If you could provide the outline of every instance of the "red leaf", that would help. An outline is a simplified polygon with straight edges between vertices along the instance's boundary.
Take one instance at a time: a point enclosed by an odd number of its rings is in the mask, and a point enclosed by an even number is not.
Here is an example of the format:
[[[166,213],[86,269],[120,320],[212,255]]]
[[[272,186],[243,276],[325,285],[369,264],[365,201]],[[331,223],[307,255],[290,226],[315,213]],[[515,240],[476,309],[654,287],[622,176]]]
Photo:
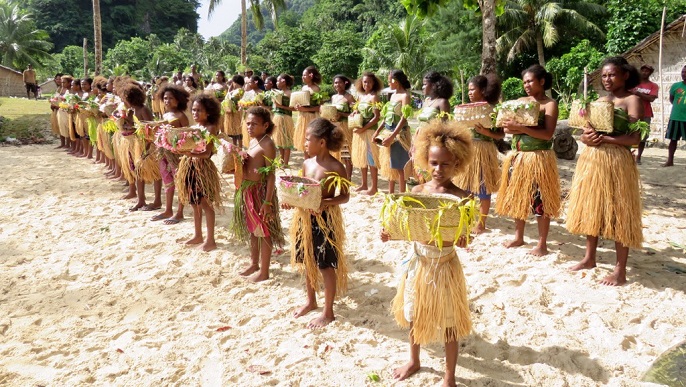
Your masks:
[[[224,327],[220,327],[215,330],[218,332],[222,332],[226,331],[230,329],[232,329],[232,327],[230,326],[222,326]]]
[[[120,353],[124,353],[125,352],[121,349],[117,348],[116,351],[116,352]]]

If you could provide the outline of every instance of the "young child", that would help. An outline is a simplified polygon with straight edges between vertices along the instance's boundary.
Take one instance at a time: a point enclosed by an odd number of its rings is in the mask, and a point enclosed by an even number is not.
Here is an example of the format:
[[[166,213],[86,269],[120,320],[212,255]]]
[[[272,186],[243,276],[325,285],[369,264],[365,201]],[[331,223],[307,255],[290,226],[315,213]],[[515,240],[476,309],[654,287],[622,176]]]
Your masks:
[[[347,264],[343,250],[345,235],[345,227],[340,205],[349,201],[349,187],[343,183],[339,184],[338,194],[335,185],[329,178],[334,177],[345,178],[346,170],[342,163],[332,156],[330,152],[340,150],[345,140],[345,136],[342,130],[324,118],[315,118],[307,127],[304,148],[311,157],[303,162],[303,176],[322,182],[322,198],[320,210],[316,212],[296,208],[290,230],[290,237],[294,247],[291,254],[291,263],[298,266],[299,270],[305,274],[306,282],[307,303],[293,313],[296,318],[304,315],[317,308],[316,293],[323,281],[325,304],[321,315],[309,322],[308,328],[320,328],[335,320],[333,305],[336,296],[345,292],[347,288]]]
[[[193,209],[194,217],[194,236],[184,243],[188,245],[202,244],[202,251],[210,251],[216,249],[216,244],[214,236],[215,216],[215,209],[221,208],[221,201],[220,194],[221,190],[218,170],[210,158],[214,151],[213,145],[209,144],[203,152],[185,152],[181,158],[176,178],[176,184],[179,188],[179,201],[185,204],[190,203]],[[199,93],[193,98],[192,107],[192,113],[197,124],[201,126],[212,135],[218,135],[217,127],[220,117],[220,104],[213,95]],[[206,216],[207,240],[203,239],[201,226],[203,210]]]
[[[183,205],[180,201],[175,215],[173,211],[173,201],[175,189],[174,177],[176,174],[179,162],[179,156],[163,149],[159,147],[160,155],[160,170],[164,186],[165,196],[165,211],[155,216],[150,220],[155,221],[164,219],[164,224],[170,225],[177,224],[184,219],[183,214]],[[165,109],[163,119],[174,127],[185,127],[189,126],[189,120],[185,113],[188,104],[189,94],[182,88],[169,84],[161,89],[157,96],[163,102]]]
[[[251,139],[243,165],[243,180],[234,197],[234,209],[232,230],[234,235],[240,240],[249,241],[251,257],[251,263],[241,274],[253,282],[263,281],[269,279],[269,267],[273,244],[281,247],[284,243],[284,238],[280,222],[279,211],[275,189],[275,173],[273,165],[276,154],[276,148],[270,136],[274,129],[269,110],[262,107],[252,107],[247,110],[246,121],[247,132]]]
[[[458,352],[458,340],[468,335],[472,329],[464,275],[454,245],[465,248],[466,242],[463,237],[456,241],[443,241],[443,247],[439,248],[433,245],[415,242],[409,254],[410,258],[392,305],[393,315],[400,326],[410,328],[410,361],[403,366],[394,370],[393,374],[396,379],[403,380],[420,370],[420,345],[441,341],[445,343],[446,367],[443,386],[456,386],[455,374]],[[433,120],[423,127],[414,148],[415,162],[421,168],[431,174],[432,180],[424,184],[416,186],[412,189],[412,193],[437,194],[448,194],[466,198],[468,194],[452,183],[452,178],[467,166],[472,157],[471,136],[468,130],[455,128],[455,123]],[[381,236],[382,241],[388,241],[389,235],[383,230]]]
[[[587,147],[582,151],[577,163],[570,192],[566,226],[569,231],[575,234],[586,235],[586,254],[582,261],[570,269],[574,271],[596,267],[596,251],[599,237],[615,240],[616,264],[613,273],[602,279],[601,284],[613,286],[626,284],[626,266],[630,248],[641,248],[642,238],[642,209],[639,172],[632,158],[630,147],[639,143],[643,134],[639,126],[634,124],[643,117],[643,107],[640,98],[629,91],[639,83],[638,71],[622,57],[609,57],[602,64],[602,86],[609,94],[599,100],[613,102],[615,110],[612,133],[606,134],[597,133],[591,126],[584,130],[581,140]]]

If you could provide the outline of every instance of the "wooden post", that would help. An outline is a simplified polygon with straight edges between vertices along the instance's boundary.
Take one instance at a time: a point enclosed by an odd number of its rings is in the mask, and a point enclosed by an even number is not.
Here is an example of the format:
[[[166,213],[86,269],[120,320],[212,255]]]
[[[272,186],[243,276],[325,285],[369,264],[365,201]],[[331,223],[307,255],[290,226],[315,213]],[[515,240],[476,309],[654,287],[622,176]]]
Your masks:
[[[664,143],[665,142],[664,133],[665,129],[664,98],[664,84],[662,67],[663,45],[663,39],[665,22],[666,12],[666,7],[663,8],[662,18],[660,28],[659,51],[658,67],[659,73],[659,80],[660,84],[659,87],[661,95],[660,100],[661,105],[660,136],[661,142]]]
[[[88,59],[87,42],[87,38],[83,38],[83,59],[84,63],[83,72],[83,78],[87,78],[88,76]]]

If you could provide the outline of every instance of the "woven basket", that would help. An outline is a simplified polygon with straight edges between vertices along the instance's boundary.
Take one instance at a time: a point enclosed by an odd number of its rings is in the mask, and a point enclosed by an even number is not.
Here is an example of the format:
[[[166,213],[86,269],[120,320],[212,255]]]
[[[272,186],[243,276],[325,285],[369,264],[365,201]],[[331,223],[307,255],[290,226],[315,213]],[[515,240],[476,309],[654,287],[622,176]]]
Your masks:
[[[494,110],[492,105],[487,102],[477,102],[474,103],[459,105],[454,108],[454,120],[458,123],[460,128],[473,128],[478,124],[488,129],[492,128],[493,124],[491,116]]]
[[[310,106],[310,100],[311,96],[309,92],[307,91],[296,91],[298,92],[293,92],[291,93],[291,97],[289,103],[289,107],[296,107],[297,105],[304,106]]]
[[[305,209],[316,210],[320,210],[322,195],[321,184],[316,180],[304,177],[292,176],[280,176],[278,180],[278,195],[280,203],[284,203],[291,206]]]
[[[383,141],[390,137],[393,133],[392,131],[388,130],[382,130],[380,134],[376,136],[373,140],[376,145],[381,146],[382,146]],[[397,141],[398,140],[398,136],[396,136],[393,141],[393,143]]]
[[[598,132],[610,133],[613,131],[614,117],[614,104],[609,101],[596,101],[586,104],[584,108],[580,100],[574,100],[571,105],[570,111],[569,124],[570,127],[582,129],[586,127],[588,123]]]
[[[166,123],[165,121],[140,121],[137,125],[137,133],[143,137],[147,141],[151,141],[151,142],[155,140],[155,136],[158,128]]]
[[[453,241],[463,235],[468,235],[474,220],[478,215],[478,208],[472,205],[473,210],[466,206],[475,199],[469,198],[461,199],[452,195],[442,194],[419,194],[406,193],[388,195],[382,211],[383,226],[392,240],[406,240],[427,243],[435,239],[431,232],[432,226],[437,227],[438,214],[442,205],[447,204],[457,204],[460,208],[444,210],[440,218],[440,233],[443,241]],[[461,209],[469,211],[469,219],[466,224],[461,217]],[[460,223],[462,219],[464,228],[460,231]],[[397,205],[388,204],[397,202],[402,201]],[[423,206],[413,201],[415,200],[421,202]]]
[[[357,113],[358,114],[350,115],[348,118],[348,128],[351,129],[355,129],[364,127],[364,119],[361,114]]]
[[[239,156],[237,151],[237,147],[227,140],[223,138],[219,140],[220,145],[217,151],[218,160],[220,168],[221,173],[228,174],[236,173],[237,167],[241,168],[242,164],[238,160]]]
[[[157,131],[155,138],[155,145],[167,149],[171,146],[171,150],[175,152],[189,152],[193,150],[198,146],[199,142],[204,141],[204,139],[197,128],[181,127],[183,128],[173,128],[169,126],[164,126],[162,129]],[[183,144],[178,142],[184,138]]]
[[[532,101],[525,101],[513,100],[504,102],[501,104],[497,114],[495,126],[498,127],[502,127],[504,122],[508,120],[511,120],[520,125],[527,126],[538,126],[538,119],[540,112],[540,106],[538,102]]]
[[[331,121],[334,122],[338,121],[338,111],[335,105],[321,105],[320,108],[320,117]]]

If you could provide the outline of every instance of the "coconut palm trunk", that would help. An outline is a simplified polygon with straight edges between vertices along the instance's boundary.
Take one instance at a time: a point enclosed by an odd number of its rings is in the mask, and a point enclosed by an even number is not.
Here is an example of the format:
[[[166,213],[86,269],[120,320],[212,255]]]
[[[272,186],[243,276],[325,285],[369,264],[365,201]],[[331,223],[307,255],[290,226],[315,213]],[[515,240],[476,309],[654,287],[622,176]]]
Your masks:
[[[482,59],[481,74],[489,74],[496,73],[496,25],[495,4],[495,0],[479,0],[478,2],[482,15]]]
[[[95,76],[100,75],[102,68],[102,46],[101,21],[100,4],[100,0],[93,0],[93,13],[94,35],[95,64]]]
[[[247,13],[246,0],[241,0],[241,50],[240,55],[241,65],[245,67],[247,64]]]

